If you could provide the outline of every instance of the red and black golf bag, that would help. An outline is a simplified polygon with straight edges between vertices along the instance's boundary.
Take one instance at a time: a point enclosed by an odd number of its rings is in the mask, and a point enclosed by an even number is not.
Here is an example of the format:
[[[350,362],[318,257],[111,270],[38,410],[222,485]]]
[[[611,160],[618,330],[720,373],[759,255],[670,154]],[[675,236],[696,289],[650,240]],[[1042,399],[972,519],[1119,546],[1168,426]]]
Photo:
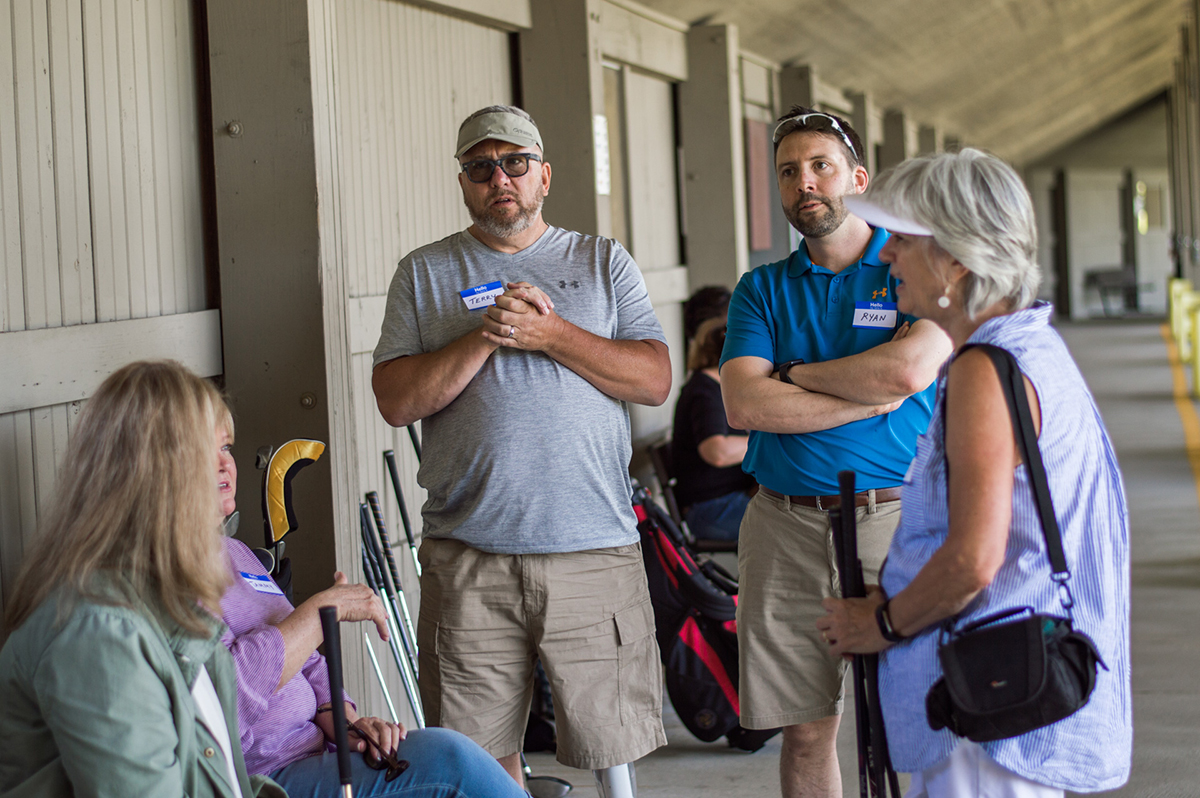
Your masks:
[[[752,752],[760,748],[780,730],[747,730],[739,725],[738,652],[735,615],[738,589],[736,579],[715,562],[694,552],[675,523],[653,500],[647,488],[635,485],[633,503],[639,522],[644,563],[656,622],[656,635],[665,669],[665,680],[669,698],[684,725],[697,738],[707,743],[726,735],[730,746]]]

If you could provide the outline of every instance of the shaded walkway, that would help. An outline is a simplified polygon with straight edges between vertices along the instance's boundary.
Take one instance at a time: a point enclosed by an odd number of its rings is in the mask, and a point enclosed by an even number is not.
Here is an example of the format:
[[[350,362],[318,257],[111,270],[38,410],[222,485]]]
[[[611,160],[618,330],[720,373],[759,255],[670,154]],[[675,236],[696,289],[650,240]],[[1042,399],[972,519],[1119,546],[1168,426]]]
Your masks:
[[[1069,325],[1060,328],[1093,391],[1112,436],[1124,474],[1131,512],[1135,743],[1133,776],[1125,788],[1105,795],[1137,797],[1200,796],[1200,506],[1183,439],[1183,430],[1174,400],[1171,372],[1159,322],[1111,322]],[[751,798],[778,796],[778,737],[754,755],[729,750],[723,742],[704,744],[691,737],[672,712],[667,719],[669,745],[638,763],[640,798],[688,798],[699,795]],[[589,774],[558,766],[548,754],[529,757],[535,772],[563,777],[576,783],[575,795],[591,798],[595,793]],[[849,707],[839,740],[845,796],[857,796],[852,715]]]
[[[1111,434],[1123,470],[1131,513],[1132,601],[1132,641],[1135,737],[1133,776],[1126,788],[1105,795],[1136,796],[1200,796],[1200,515],[1196,485],[1187,459],[1179,413],[1175,406],[1167,350],[1158,323],[1113,323],[1063,326],[1061,330],[1092,389]]]

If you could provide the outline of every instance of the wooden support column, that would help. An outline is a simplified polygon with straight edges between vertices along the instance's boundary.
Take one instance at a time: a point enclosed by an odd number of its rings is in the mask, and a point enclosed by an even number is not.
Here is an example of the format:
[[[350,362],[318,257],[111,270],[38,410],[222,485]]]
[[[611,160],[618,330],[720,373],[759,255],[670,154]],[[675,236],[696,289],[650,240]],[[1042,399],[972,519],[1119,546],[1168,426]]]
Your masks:
[[[1188,199],[1186,187],[1185,166],[1187,162],[1184,114],[1186,95],[1184,83],[1184,67],[1182,59],[1177,59],[1174,66],[1174,80],[1169,90],[1168,117],[1168,149],[1170,169],[1172,253],[1175,261],[1175,276],[1183,277],[1186,261],[1183,250],[1183,243],[1188,216]]]
[[[944,138],[941,129],[938,127],[927,125],[920,125],[918,128],[918,155],[930,154],[944,151]]]
[[[882,114],[875,105],[870,94],[862,92],[847,92],[847,97],[854,107],[849,121],[862,140],[864,149],[865,165],[869,174],[874,176],[878,170],[877,157],[877,148],[883,140]]]
[[[884,113],[884,140],[880,148],[878,169],[883,170],[895,165],[917,154],[918,147],[916,126],[903,111],[892,109]]]
[[[748,237],[746,203],[744,137],[740,89],[738,29],[734,24],[691,27],[688,33],[689,80],[680,86],[680,121],[683,150],[687,253],[690,291],[711,283],[733,286],[748,267]]]
[[[307,0],[207,0],[216,208],[225,379],[237,425],[235,456],[239,472],[239,497],[243,521],[239,537],[254,547],[264,544],[259,507],[261,475],[254,467],[256,449],[263,444],[279,445],[294,437],[330,441],[325,342],[318,251],[318,218]],[[297,603],[330,584],[335,567],[330,458],[326,456],[297,477],[294,501],[301,529],[287,539]]]
[[[1184,66],[1184,137],[1186,156],[1185,180],[1188,199],[1188,211],[1185,229],[1187,238],[1182,248],[1184,268],[1183,276],[1191,278],[1195,282],[1200,281],[1200,142],[1196,141],[1200,133],[1200,42],[1197,37],[1200,29],[1194,16],[1184,27],[1182,55]],[[1193,0],[1193,11],[1200,11],[1200,0]]]
[[[792,106],[816,107],[818,103],[817,78],[813,67],[806,65],[792,65],[783,67],[780,74],[780,84],[781,114],[787,112]]]
[[[601,0],[531,0],[532,28],[520,32],[520,47],[523,105],[537,123],[545,145],[546,160],[552,165],[554,178],[544,211],[548,223],[587,234],[611,235],[611,207],[607,196],[598,195],[597,166],[599,157],[601,170],[607,169],[608,152],[597,152],[597,120],[605,120],[604,85],[600,29]],[[606,129],[600,139],[605,141]]]

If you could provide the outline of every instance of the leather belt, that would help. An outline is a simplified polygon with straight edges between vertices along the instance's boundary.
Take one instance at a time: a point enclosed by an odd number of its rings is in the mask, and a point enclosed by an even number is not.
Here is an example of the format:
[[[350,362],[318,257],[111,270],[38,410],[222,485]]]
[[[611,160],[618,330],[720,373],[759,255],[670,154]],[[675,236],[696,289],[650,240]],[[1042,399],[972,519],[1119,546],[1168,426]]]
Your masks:
[[[826,510],[841,506],[841,499],[840,495],[820,496],[806,496],[784,495],[760,485],[760,491],[769,497],[779,500],[787,499],[792,503],[820,510]],[[876,505],[901,500],[901,489],[896,487],[874,489]],[[855,507],[861,507],[870,506],[869,490],[855,494]]]

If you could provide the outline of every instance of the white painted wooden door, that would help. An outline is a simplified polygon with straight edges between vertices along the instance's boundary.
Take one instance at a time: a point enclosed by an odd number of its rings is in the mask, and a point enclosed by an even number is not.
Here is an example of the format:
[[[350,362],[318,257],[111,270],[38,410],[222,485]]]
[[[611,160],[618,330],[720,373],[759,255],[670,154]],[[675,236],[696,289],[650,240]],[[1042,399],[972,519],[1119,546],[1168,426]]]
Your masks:
[[[38,514],[52,496],[56,471],[85,398],[115,367],[140,357],[172,355],[209,374],[220,373],[220,342],[215,310],[207,313],[201,203],[197,81],[192,10],[189,0],[0,0],[0,375],[0,598],[8,596],[25,550],[35,537]]]

